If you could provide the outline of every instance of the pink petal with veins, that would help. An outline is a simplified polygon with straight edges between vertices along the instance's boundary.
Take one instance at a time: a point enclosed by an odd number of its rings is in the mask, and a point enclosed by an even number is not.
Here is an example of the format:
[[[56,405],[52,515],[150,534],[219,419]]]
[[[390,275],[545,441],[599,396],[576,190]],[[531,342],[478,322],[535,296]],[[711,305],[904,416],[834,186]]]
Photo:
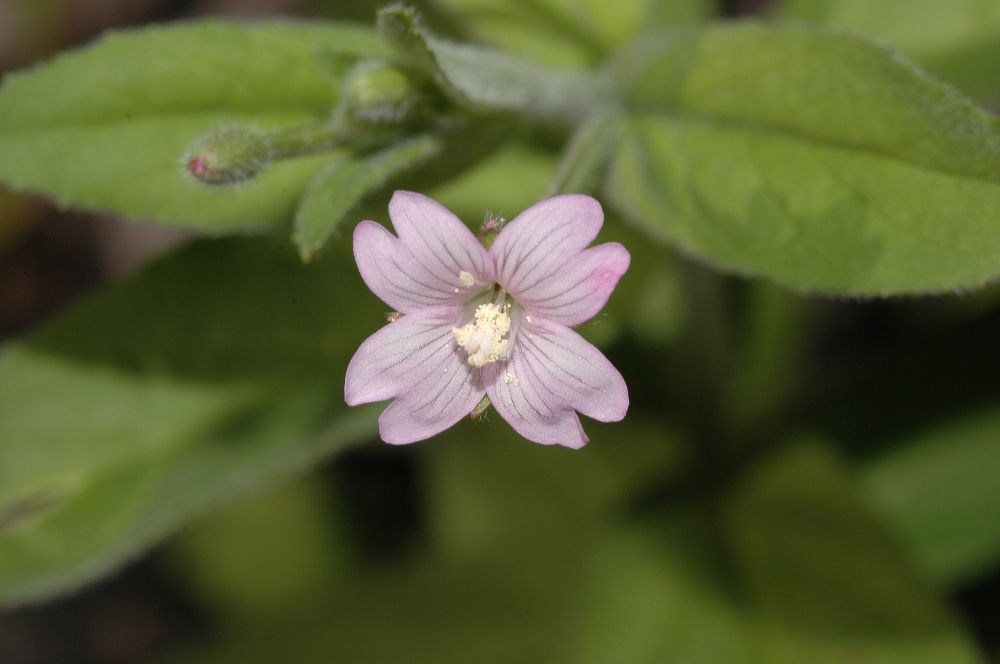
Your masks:
[[[491,401],[503,418],[525,437],[540,443],[579,447],[587,442],[574,410],[599,421],[618,421],[624,418],[629,404],[628,390],[623,377],[598,349],[567,327],[550,321],[534,319],[531,323],[522,322],[510,358],[494,370],[487,391]]]
[[[607,243],[583,250],[558,269],[523,285],[515,298],[536,318],[543,318],[568,326],[580,325],[593,317],[603,308],[621,277],[628,269],[630,262],[630,254],[620,243]]]
[[[380,436],[386,443],[405,444],[428,438],[454,425],[476,406],[485,393],[480,374],[469,367],[464,356],[456,346],[451,331],[461,313],[454,307],[436,307],[403,316],[379,330],[363,343],[350,362],[345,381],[345,400],[349,406],[395,398],[379,418]]]
[[[447,304],[459,304],[494,280],[493,259],[462,222],[444,207],[425,196],[409,192],[396,192],[389,205],[390,216],[398,233],[398,239],[382,226],[372,221],[363,221],[356,228],[354,234],[354,253],[362,278],[371,290],[388,305],[403,313],[413,313],[426,307]],[[466,271],[473,280],[472,287],[460,277]]]
[[[460,322],[461,313],[457,307],[435,307],[402,316],[395,321],[386,325],[364,341],[349,363],[345,380],[345,401],[351,406],[403,396],[417,388],[424,390],[437,386],[443,389],[451,382],[443,379],[462,375],[461,384],[468,382],[475,378],[464,356],[455,345],[452,333],[453,326]],[[458,381],[451,386],[457,390]],[[485,390],[479,389],[480,398]]]
[[[591,197],[582,195],[562,195],[539,202],[520,214],[504,226],[489,252],[495,258],[497,281],[516,298],[525,286],[561,269],[596,237],[603,223],[603,212],[599,203]]]
[[[432,199],[409,192],[396,192],[388,209],[399,238],[374,222],[361,222],[354,233],[354,249],[360,272],[371,289],[388,304],[406,314],[366,339],[348,365],[344,399],[351,405],[394,398],[378,420],[384,441],[398,445],[428,438],[466,417],[486,392],[498,413],[519,433],[534,442],[580,448],[588,441],[577,413],[605,422],[623,419],[630,401],[623,377],[598,350],[566,326],[584,323],[601,309],[629,265],[629,253],[617,242],[586,248],[602,227],[603,213],[597,200],[581,195],[559,196],[536,204],[505,225],[488,253],[459,219]],[[501,288],[493,292],[502,304],[505,291],[516,300],[508,354],[480,370],[468,365],[468,354],[459,344],[452,329],[467,324],[469,298],[495,284]]]
[[[487,251],[463,222],[449,210],[429,197],[414,192],[396,191],[389,203],[389,216],[400,240],[420,264],[444,281],[453,282],[460,272],[467,271],[482,285],[495,279],[494,264]]]

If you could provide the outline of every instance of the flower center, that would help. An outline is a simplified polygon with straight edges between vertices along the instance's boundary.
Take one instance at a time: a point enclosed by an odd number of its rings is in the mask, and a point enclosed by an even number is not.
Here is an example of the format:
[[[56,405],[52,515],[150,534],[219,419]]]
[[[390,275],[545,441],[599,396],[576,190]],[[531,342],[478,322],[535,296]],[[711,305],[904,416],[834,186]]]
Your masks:
[[[476,309],[473,321],[461,327],[452,328],[452,333],[458,345],[468,353],[468,364],[478,368],[497,361],[507,350],[509,342],[505,337],[511,328],[511,319],[509,315],[511,304],[506,304],[502,292],[499,298],[494,302],[479,305]]]

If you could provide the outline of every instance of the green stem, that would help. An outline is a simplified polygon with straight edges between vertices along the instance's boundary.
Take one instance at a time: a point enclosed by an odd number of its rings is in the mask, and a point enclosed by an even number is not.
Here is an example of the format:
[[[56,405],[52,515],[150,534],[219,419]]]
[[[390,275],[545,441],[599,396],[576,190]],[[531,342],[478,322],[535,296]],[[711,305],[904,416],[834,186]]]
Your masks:
[[[293,126],[281,129],[269,134],[267,138],[270,146],[272,159],[290,158],[323,152],[342,145],[346,142],[342,129],[327,121],[318,121]]]
[[[725,386],[726,421],[732,439],[747,442],[766,436],[794,393],[796,374],[810,327],[807,307],[801,298],[766,284],[753,284],[748,287],[746,303],[749,312],[738,353],[736,365]]]
[[[595,109],[579,124],[568,142],[555,173],[545,193],[545,198],[565,193],[590,193],[599,182],[599,178],[619,137],[623,122],[621,109],[615,104],[606,104]]]
[[[731,320],[728,303],[727,285],[724,277],[701,265],[685,262],[682,267],[681,276],[684,285],[685,329],[677,356],[680,384],[684,385],[683,406],[701,454],[711,456],[724,447],[725,427],[722,420],[721,398],[732,358]]]

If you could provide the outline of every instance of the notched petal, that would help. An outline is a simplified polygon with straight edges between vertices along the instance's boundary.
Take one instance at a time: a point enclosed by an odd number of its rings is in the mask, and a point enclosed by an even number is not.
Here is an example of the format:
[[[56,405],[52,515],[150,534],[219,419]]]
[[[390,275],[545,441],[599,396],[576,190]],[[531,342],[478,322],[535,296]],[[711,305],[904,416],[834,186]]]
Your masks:
[[[598,201],[589,196],[575,194],[558,196],[542,201],[524,211],[505,226],[489,251],[495,260],[498,281],[517,298],[524,286],[556,271],[594,240],[603,224],[603,211]]]
[[[403,313],[412,313],[428,307],[461,303],[485,285],[479,273],[472,273],[467,268],[442,277],[441,271],[426,265],[426,256],[416,255],[404,241],[392,235],[386,228],[372,221],[363,221],[356,228],[354,234],[354,254],[361,275],[367,286],[388,305]]]
[[[390,218],[399,238],[413,257],[425,269],[443,281],[450,284],[456,281],[461,273],[466,272],[479,284],[493,283],[495,273],[493,260],[466,225],[455,215],[441,204],[426,196],[414,192],[396,191],[388,205]]]
[[[547,387],[524,361],[524,356],[515,351],[509,360],[493,370],[494,379],[489,382],[487,393],[493,406],[500,415],[518,434],[536,443],[548,445],[559,445],[575,449],[583,447],[588,441],[577,413]]]

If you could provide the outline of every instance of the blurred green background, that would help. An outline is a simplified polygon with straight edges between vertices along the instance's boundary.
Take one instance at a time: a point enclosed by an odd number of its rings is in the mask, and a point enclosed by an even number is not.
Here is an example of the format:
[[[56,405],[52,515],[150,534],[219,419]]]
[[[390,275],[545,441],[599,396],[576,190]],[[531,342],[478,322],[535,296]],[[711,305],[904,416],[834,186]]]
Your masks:
[[[0,663],[167,661],[172,662],[1000,662],[1000,293],[994,285],[972,293],[874,301],[799,296],[763,282],[727,276],[654,243],[611,214],[599,239],[624,242],[634,262],[603,314],[581,328],[625,375],[633,399],[628,418],[620,424],[585,423],[592,442],[580,452],[536,446],[516,436],[496,414],[411,447],[391,448],[376,440],[368,409],[341,418],[343,358],[378,325],[384,308],[360,282],[342,239],[318,262],[303,266],[286,239],[194,239],[186,232],[58,209],[44,200],[0,190],[0,336],[33,340],[7,352],[5,372],[29,368],[15,389],[47,395],[41,418],[80,417],[71,440],[60,425],[23,465],[59,463],[58,481],[38,494],[43,503],[82,493],[71,509],[32,523],[32,503],[0,516],[0,591],[16,599],[39,561],[88,560],[123,528],[138,542],[177,532],[149,554],[126,548],[99,560],[115,573],[77,591],[71,573],[46,577],[53,597],[0,611]],[[679,25],[741,15],[830,23],[894,42],[907,55],[986,105],[1000,101],[1000,15],[985,3],[865,2],[598,2],[594,0],[441,0],[418,5],[435,31],[458,38],[486,42],[553,65],[594,66],[649,19]],[[0,0],[0,71],[25,67],[111,28],[206,16],[319,16],[369,23],[379,3],[329,0]],[[475,227],[489,210],[509,218],[542,197],[559,161],[560,141],[547,133],[526,131],[490,158],[429,192]],[[212,428],[211,443],[187,454],[154,433],[157,419]],[[77,385],[47,381],[67,356],[92,369]],[[135,445],[87,437],[91,421],[112,421]],[[281,466],[272,459],[274,447],[294,438],[309,442]],[[0,485],[20,472],[0,443]],[[222,422],[201,415],[220,403],[239,415]],[[201,388],[203,378],[225,376],[225,389]],[[146,378],[170,373],[171,381],[150,389]],[[337,428],[319,426],[336,410]],[[112,357],[119,373],[100,369]]]

